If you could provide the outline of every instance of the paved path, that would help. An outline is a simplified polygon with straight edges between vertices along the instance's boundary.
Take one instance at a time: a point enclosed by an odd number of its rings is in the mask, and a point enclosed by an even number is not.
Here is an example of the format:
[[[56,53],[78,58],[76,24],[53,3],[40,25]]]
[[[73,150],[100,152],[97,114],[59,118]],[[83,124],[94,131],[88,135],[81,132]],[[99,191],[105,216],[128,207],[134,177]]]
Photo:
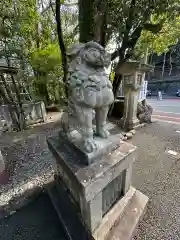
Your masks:
[[[173,99],[164,99],[161,101],[154,99],[148,99],[148,103],[152,106],[154,111],[153,112],[153,118],[156,119],[167,122],[177,123],[180,124],[180,98],[175,98]]]
[[[180,133],[175,131],[180,131],[180,125],[175,125],[162,122],[156,122],[139,131],[132,140],[133,144],[139,147],[138,150],[138,158],[134,165],[133,174],[133,185],[138,189],[147,195],[150,199],[145,216],[141,223],[136,236],[135,239],[140,240],[180,240],[180,173],[180,159],[179,154],[176,155],[172,154],[168,154],[169,149],[180,154]]]

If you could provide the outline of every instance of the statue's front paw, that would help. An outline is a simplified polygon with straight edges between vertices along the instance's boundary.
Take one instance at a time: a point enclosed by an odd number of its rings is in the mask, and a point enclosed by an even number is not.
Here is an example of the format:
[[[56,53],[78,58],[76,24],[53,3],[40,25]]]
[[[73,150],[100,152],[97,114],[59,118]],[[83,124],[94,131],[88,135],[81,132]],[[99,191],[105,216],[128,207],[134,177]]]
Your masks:
[[[109,134],[110,135],[108,131],[106,129],[102,128],[97,130],[97,135],[102,138],[108,138]]]
[[[89,153],[91,153],[97,150],[97,146],[93,139],[86,139],[84,144],[85,150]]]

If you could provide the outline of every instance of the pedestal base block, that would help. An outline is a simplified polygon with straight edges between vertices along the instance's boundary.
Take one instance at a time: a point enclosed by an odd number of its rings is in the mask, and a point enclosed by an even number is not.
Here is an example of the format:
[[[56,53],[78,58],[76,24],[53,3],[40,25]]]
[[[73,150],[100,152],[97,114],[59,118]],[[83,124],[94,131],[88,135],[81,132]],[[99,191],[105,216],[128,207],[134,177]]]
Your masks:
[[[114,205],[114,206],[103,219],[100,225],[93,233],[86,228],[82,223],[78,215],[78,211],[72,206],[74,206],[70,201],[69,203],[69,198],[61,185],[52,186],[48,191],[50,198],[59,217],[61,223],[69,240],[77,240],[81,239],[86,240],[110,240],[114,239],[119,240],[131,240],[135,233],[136,228],[143,217],[148,201],[148,197],[143,194],[131,186],[129,190],[123,198]]]
[[[123,204],[123,200],[126,204],[127,200],[128,202],[128,203],[125,207],[125,203],[122,208],[124,210],[120,215],[119,220],[115,223],[114,227],[110,230],[106,238],[95,238],[99,240],[105,240],[103,239],[110,240],[114,239],[117,240],[131,240],[135,234],[137,226],[142,219],[144,215],[148,201],[148,197],[139,191],[131,187],[130,191],[134,191],[134,195],[133,196],[129,201],[128,200],[128,193],[125,197],[121,200]]]
[[[68,235],[70,240],[84,240],[89,239],[102,240],[106,239],[114,228],[121,217],[125,216],[126,212],[130,207],[134,200],[137,192],[131,185],[132,166],[136,156],[136,147],[129,143],[120,140],[120,135],[112,132],[112,134],[109,139],[109,142],[98,140],[101,144],[103,151],[99,154],[93,157],[93,163],[86,166],[87,159],[92,159],[90,156],[85,155],[78,145],[73,148],[73,145],[61,137],[61,140],[58,135],[48,139],[48,145],[56,160],[54,165],[55,175],[55,185],[48,191],[50,196],[61,221]],[[104,150],[107,148],[107,152]]]

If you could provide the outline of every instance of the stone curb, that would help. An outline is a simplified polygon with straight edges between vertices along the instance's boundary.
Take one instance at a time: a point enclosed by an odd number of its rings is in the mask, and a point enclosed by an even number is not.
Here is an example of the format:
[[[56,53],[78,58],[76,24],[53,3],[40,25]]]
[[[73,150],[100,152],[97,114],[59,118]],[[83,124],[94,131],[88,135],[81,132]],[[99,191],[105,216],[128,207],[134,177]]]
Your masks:
[[[136,134],[136,130],[138,130],[146,126],[148,124],[146,123],[142,123],[138,125],[135,129],[131,130],[126,133],[124,133],[124,137],[127,138],[124,140],[129,140],[130,139]]]

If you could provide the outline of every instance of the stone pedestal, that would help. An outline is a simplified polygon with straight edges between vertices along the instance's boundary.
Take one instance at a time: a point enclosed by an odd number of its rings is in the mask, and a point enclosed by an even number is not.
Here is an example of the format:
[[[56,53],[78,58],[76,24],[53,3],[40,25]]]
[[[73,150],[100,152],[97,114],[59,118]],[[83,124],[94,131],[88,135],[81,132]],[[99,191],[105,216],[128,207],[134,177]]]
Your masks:
[[[138,127],[139,123],[139,121],[137,118],[137,108],[139,93],[141,86],[142,86],[145,72],[149,71],[153,69],[152,66],[134,61],[134,62],[125,62],[119,70],[119,73],[123,75],[124,93],[125,100],[124,105],[124,110],[123,117],[120,122],[120,124],[124,129],[128,131]]]
[[[121,141],[119,134],[113,134],[113,129],[110,130],[111,134],[108,140],[113,142],[114,144],[106,150],[107,146],[106,140],[101,139],[102,143],[102,148],[101,155],[97,155],[92,164],[88,165],[82,161],[83,154],[65,138],[59,136],[59,134],[48,139],[48,145],[54,156],[55,161],[53,163],[55,171],[55,179],[56,185],[49,189],[50,196],[65,230],[70,237],[69,239],[93,239],[97,240],[112,239],[113,231],[124,224],[124,217],[120,218],[127,215],[126,222],[129,218],[129,226],[122,230],[127,232],[127,237],[122,240],[128,239],[133,232],[142,214],[147,203],[148,198],[131,187],[131,182],[132,166],[136,156],[136,147],[128,143]],[[130,208],[135,208],[135,213],[129,216],[128,211],[134,210]],[[120,230],[119,234],[123,234]],[[117,235],[118,232],[113,233]]]

